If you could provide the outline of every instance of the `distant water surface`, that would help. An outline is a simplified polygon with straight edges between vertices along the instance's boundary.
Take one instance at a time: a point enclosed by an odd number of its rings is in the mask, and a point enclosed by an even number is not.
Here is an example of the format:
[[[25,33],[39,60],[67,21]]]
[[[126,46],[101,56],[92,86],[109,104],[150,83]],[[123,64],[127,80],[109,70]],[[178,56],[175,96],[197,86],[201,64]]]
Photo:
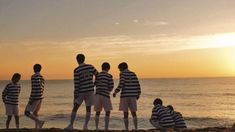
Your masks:
[[[149,117],[151,116],[152,104],[153,100],[157,97],[161,98],[164,102],[164,106],[170,104],[174,106],[176,110],[181,112],[185,117],[187,125],[192,128],[197,127],[230,126],[235,122],[235,78],[230,77],[226,78],[190,78],[168,79],[144,79],[140,80],[142,89],[142,94],[138,102],[138,106],[139,128],[148,129],[152,128],[148,121]],[[46,81],[45,92],[45,96],[40,113],[41,118],[46,121],[45,127],[53,127],[64,128],[68,123],[72,107],[73,95],[73,80],[50,80]],[[23,127],[34,128],[34,123],[23,115],[23,113],[29,97],[31,89],[30,85],[30,81],[21,81],[22,90],[20,96],[20,111],[21,115],[20,122],[20,126]],[[112,98],[112,101],[114,109],[111,114],[110,125],[110,129],[124,129],[123,120],[123,116],[122,112],[118,111],[119,97]],[[85,107],[82,105],[78,112],[78,117],[75,123],[75,128],[81,129],[84,121]],[[4,128],[6,119],[4,105],[2,101],[0,101],[0,128]],[[90,130],[95,128],[94,121],[94,111],[89,126]],[[0,81],[0,91],[2,91],[8,81]],[[100,121],[100,127],[104,127],[103,118]],[[14,127],[14,120],[12,120],[11,126]],[[132,121],[130,118],[130,124],[132,129]],[[118,81],[117,79],[114,84],[117,85]],[[105,115],[101,115],[102,118]]]

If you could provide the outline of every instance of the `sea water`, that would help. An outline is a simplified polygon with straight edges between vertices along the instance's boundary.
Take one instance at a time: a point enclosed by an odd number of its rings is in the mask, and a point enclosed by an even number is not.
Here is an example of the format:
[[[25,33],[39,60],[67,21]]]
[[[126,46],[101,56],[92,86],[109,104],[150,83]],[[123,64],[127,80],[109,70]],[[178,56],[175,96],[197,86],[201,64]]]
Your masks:
[[[157,79],[140,79],[142,93],[138,102],[138,120],[139,128],[144,129],[151,129],[152,127],[149,122],[149,120],[153,106],[152,103],[155,98],[162,98],[164,105],[173,105],[176,111],[181,112],[185,119],[188,127],[192,128],[196,128],[220,126],[231,126],[235,121],[235,78],[228,77],[226,78],[179,78]],[[41,109],[39,113],[41,119],[46,121],[44,127],[48,128],[52,127],[63,128],[68,125],[73,104],[73,80],[47,80],[45,86],[44,97]],[[19,99],[20,115],[20,127],[34,128],[34,122],[24,116],[24,110],[29,98],[31,89],[30,81],[21,81],[21,91]],[[119,105],[119,95],[115,98],[111,97],[114,110],[111,112],[110,129],[124,129],[123,118],[123,112],[118,111]],[[82,129],[85,113],[85,107],[84,104],[78,110],[77,118],[75,122],[74,127],[78,129]],[[5,115],[5,108],[3,102],[0,100],[0,129],[5,127],[6,116]],[[94,119],[95,113],[92,106],[92,117],[89,124],[89,129],[95,129],[95,124]],[[5,86],[10,81],[0,81],[0,92],[2,92]],[[100,122],[100,128],[104,128],[104,112],[102,112]],[[133,128],[132,118],[129,118],[130,122],[130,129]],[[11,123],[11,127],[15,127],[14,118]],[[116,88],[119,80],[115,80],[115,86]]]

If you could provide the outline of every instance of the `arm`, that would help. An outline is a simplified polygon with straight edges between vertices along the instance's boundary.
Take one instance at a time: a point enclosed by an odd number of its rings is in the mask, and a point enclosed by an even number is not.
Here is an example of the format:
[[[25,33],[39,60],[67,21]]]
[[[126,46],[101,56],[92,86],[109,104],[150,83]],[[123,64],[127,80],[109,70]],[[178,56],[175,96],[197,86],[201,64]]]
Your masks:
[[[119,81],[120,79],[118,87],[116,88],[114,94],[113,92],[113,97],[116,97],[116,94],[121,91],[121,90],[124,86],[125,80],[123,75],[121,72],[120,77]]]
[[[109,88],[110,92],[113,90],[114,86],[113,78],[112,75],[109,81]]]
[[[80,81],[78,73],[77,74],[75,70],[74,73],[74,99],[78,97],[79,95],[79,91]]]
[[[8,84],[3,91],[2,94],[2,99],[5,104],[6,97],[8,92]]]
[[[137,100],[138,100],[141,94],[141,88],[138,77],[136,75],[136,78],[138,82],[138,93]]]

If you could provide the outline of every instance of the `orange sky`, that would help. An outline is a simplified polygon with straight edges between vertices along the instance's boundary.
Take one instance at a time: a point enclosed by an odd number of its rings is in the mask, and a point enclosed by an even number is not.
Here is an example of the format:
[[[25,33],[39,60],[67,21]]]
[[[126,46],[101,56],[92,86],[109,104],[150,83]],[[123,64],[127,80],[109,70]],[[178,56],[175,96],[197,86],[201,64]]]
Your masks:
[[[14,72],[18,72],[22,74],[23,79],[29,79],[33,71],[32,68],[33,64],[38,63],[42,64],[43,68],[42,73],[46,79],[71,79],[73,70],[77,65],[75,58],[78,53],[84,53],[86,56],[87,63],[93,64],[99,71],[101,63],[107,61],[111,63],[111,73],[117,78],[119,73],[117,67],[119,63],[124,61],[128,62],[130,69],[134,71],[142,78],[175,77],[201,77],[224,76],[235,76],[235,19],[234,15],[235,9],[235,1],[231,0],[221,1],[201,0],[197,1],[191,0],[174,1],[166,0],[159,1],[153,0],[144,1],[140,0],[133,1],[129,0],[123,1],[117,1],[115,0],[94,2],[84,1],[66,1],[60,0],[56,1],[31,1],[23,0],[21,1],[13,0],[11,1],[0,1],[0,58],[1,62],[0,67],[0,80],[10,79]]]

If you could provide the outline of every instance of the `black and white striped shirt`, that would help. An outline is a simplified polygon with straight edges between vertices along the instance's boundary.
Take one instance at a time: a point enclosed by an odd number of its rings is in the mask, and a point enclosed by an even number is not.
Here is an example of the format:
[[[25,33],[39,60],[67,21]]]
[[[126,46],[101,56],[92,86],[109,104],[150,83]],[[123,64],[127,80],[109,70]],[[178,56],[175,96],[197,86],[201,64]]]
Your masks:
[[[175,124],[175,128],[187,128],[185,121],[181,113],[179,112],[173,111],[171,110],[169,111],[174,120]]]
[[[5,104],[16,105],[18,105],[18,102],[20,101],[18,101],[21,88],[22,87],[18,84],[14,84],[12,81],[11,83],[7,84],[5,88],[2,93],[2,98]]]
[[[114,84],[112,75],[105,71],[103,71],[101,72],[97,75],[95,83],[96,87],[96,94],[97,94],[110,98],[110,92],[113,90]]]
[[[36,74],[32,75],[31,80],[31,88],[32,86],[30,98],[31,101],[36,100],[40,100],[44,98],[43,96],[44,88],[45,81],[43,77],[40,73],[34,73]]]
[[[135,73],[128,70],[125,70],[120,73],[120,78],[118,87],[115,89],[115,93],[119,93],[117,92],[121,91],[121,98],[128,97],[137,97],[141,94],[141,90],[139,82],[137,77]]]
[[[161,127],[163,127],[167,128],[171,127],[173,128],[175,124],[173,118],[167,108],[161,105],[158,105],[154,106],[154,107],[152,111],[152,114],[151,119],[155,121],[158,121]]]
[[[83,93],[87,92],[94,91],[94,83],[93,76],[98,74],[97,70],[91,65],[87,64],[82,64],[78,66],[74,71],[74,88],[75,86],[74,92],[74,96],[78,96],[80,94],[78,93]]]

